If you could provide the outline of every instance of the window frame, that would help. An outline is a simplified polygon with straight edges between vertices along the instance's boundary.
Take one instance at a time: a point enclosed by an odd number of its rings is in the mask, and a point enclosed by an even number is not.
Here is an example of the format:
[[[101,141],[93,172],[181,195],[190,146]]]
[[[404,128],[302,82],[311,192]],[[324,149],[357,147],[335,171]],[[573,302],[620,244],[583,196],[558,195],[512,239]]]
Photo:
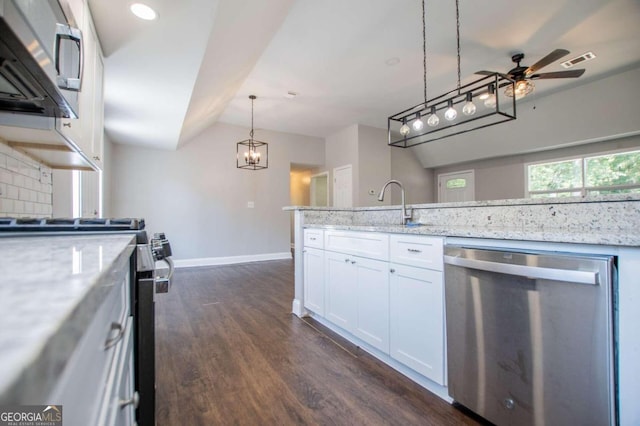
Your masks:
[[[556,194],[569,194],[566,196],[575,196],[586,197],[592,191],[602,191],[620,189],[633,189],[640,188],[640,183],[636,184],[631,184],[608,186],[585,186],[586,178],[586,160],[590,158],[605,156],[615,154],[619,154],[635,152],[640,152],[640,147],[634,147],[630,148],[624,148],[571,156],[535,161],[524,163],[525,198],[533,198],[537,195]],[[581,186],[576,188],[534,191],[529,191],[529,167],[531,166],[569,161],[574,161],[580,159],[581,169]],[[572,193],[580,193],[577,195],[572,195]]]

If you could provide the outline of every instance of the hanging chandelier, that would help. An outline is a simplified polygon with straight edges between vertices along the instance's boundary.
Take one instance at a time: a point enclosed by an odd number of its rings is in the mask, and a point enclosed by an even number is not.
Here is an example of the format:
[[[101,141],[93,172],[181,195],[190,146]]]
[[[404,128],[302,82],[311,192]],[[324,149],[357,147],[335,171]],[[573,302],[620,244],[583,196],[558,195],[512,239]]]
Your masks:
[[[236,157],[237,163],[237,168],[243,169],[256,170],[268,168],[268,144],[254,139],[253,116],[253,108],[254,100],[258,98],[254,95],[250,95],[248,99],[251,99],[251,123],[250,138],[237,143],[237,153]]]
[[[388,117],[388,145],[406,148],[464,133],[516,119],[516,97],[508,97],[500,96],[500,88],[513,93],[515,82],[506,75],[498,73],[491,73],[461,87],[460,54],[460,33],[459,0],[456,0],[457,70],[457,88],[432,99],[427,98],[427,69],[425,0],[422,1],[423,70],[424,102]]]

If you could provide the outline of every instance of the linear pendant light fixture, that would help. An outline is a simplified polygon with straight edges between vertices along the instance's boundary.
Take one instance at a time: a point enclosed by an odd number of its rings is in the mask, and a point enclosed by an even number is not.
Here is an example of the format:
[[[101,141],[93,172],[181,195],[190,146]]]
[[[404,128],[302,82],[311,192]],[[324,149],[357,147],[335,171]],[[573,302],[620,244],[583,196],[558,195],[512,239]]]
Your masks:
[[[461,87],[460,56],[460,33],[459,0],[456,0],[457,68],[457,88],[432,99],[427,98],[426,31],[425,0],[422,0],[423,70],[424,102],[388,117],[388,144],[392,146],[406,148],[434,141],[516,119],[516,105],[515,98],[501,97],[499,89],[513,90],[515,82],[504,74],[494,73],[485,76]]]
[[[237,163],[237,168],[243,169],[254,170],[264,169],[268,168],[268,144],[254,139],[253,116],[253,105],[254,101],[257,97],[254,95],[250,95],[248,99],[251,99],[251,125],[250,138],[237,143],[237,153],[236,157]]]

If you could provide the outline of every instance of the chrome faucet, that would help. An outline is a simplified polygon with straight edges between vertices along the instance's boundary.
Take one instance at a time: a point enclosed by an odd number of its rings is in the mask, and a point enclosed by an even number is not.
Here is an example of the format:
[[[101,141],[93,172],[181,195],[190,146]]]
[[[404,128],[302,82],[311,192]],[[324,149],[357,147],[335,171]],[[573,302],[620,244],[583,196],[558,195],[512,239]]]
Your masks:
[[[386,189],[389,185],[393,183],[398,185],[401,190],[401,196],[402,208],[401,212],[402,218],[401,224],[406,225],[407,221],[411,219],[412,215],[411,210],[406,208],[405,199],[405,191],[400,181],[394,180],[390,180],[385,183],[380,192],[378,197],[378,201],[384,201],[384,193]]]

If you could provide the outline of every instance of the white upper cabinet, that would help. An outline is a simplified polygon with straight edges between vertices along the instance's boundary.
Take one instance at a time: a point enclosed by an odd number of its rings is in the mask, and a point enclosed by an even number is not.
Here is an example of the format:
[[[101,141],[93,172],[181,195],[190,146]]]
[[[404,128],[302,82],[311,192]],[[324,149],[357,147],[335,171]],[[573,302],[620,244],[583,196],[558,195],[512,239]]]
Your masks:
[[[79,94],[79,119],[59,119],[57,123],[57,129],[68,141],[82,151],[89,160],[97,167],[102,169],[103,153],[103,133],[104,123],[103,114],[104,108],[103,91],[104,65],[99,41],[94,26],[91,13],[85,0],[69,0],[67,9],[73,14],[73,18],[83,35],[83,66],[81,90]]]

